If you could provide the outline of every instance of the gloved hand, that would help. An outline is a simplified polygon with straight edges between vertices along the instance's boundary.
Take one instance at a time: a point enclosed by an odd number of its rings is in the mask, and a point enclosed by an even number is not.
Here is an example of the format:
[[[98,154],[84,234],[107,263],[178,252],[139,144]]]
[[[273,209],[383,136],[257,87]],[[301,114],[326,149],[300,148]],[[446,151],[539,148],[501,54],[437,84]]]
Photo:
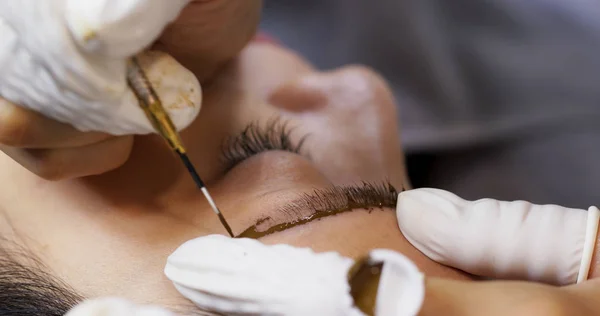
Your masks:
[[[363,315],[363,311],[383,316],[446,315],[450,316],[503,315],[552,316],[567,315],[599,315],[600,303],[595,303],[600,292],[592,287],[594,281],[571,288],[561,288],[526,282],[469,282],[425,277],[410,260],[401,254],[390,250],[376,249],[369,253],[369,260],[357,262],[334,253],[315,253],[311,249],[294,247],[287,245],[265,245],[256,240],[212,235],[198,238],[187,242],[177,249],[169,258],[164,272],[180,293],[201,308],[227,314],[241,313],[295,315]],[[360,311],[352,305],[351,296],[355,298],[354,304],[360,307]]]
[[[418,189],[401,193],[398,198],[397,215],[399,226],[404,235],[416,248],[435,261],[484,277],[530,280],[562,285],[569,284],[587,279],[590,261],[595,267],[596,261],[591,259],[597,239],[599,210],[592,206],[588,211],[551,205],[534,205],[525,201],[508,202],[486,199],[472,202],[464,200],[449,192],[435,189]],[[420,315],[458,315],[597,315],[600,311],[600,304],[597,299],[600,294],[600,281],[592,280],[568,286],[558,287],[535,283],[511,281],[478,282],[474,283],[429,279],[426,287],[427,295]]]
[[[505,202],[489,199],[484,199],[472,202],[464,200],[449,192],[436,189],[418,189],[404,192],[399,195],[397,207],[398,224],[405,237],[418,249],[432,259],[440,263],[457,268],[476,275],[493,278],[530,280],[560,285],[574,284],[578,278],[586,281],[589,270],[589,263],[595,266],[597,262],[590,259],[597,240],[596,236],[598,227],[598,209],[592,206],[589,211],[562,207],[555,205],[535,205],[525,201]]]
[[[238,53],[253,34],[259,18],[261,0],[236,1],[230,0],[198,1],[180,0],[171,1],[153,0],[97,0],[93,1],[61,0],[37,1],[0,1],[0,35],[3,39],[0,49],[0,125],[0,149],[28,169],[46,179],[62,179],[98,174],[114,169],[125,162],[132,147],[133,138],[127,135],[154,132],[125,82],[125,60],[153,43],[153,48],[172,54],[194,73],[185,69],[169,56],[161,53],[146,53],[140,56],[144,67],[178,129],[182,129],[194,119],[200,108],[201,90],[193,74],[206,81],[225,62]],[[163,31],[166,25],[179,15],[178,19]]]
[[[203,310],[209,310],[226,315],[234,314],[247,315],[283,315],[298,316],[303,315],[360,316],[361,314],[352,304],[347,277],[347,270],[353,265],[353,260],[334,252],[316,253],[310,248],[298,248],[288,245],[266,245],[257,240],[245,238],[231,238],[220,235],[208,235],[191,240],[180,246],[168,259],[164,271],[167,278],[171,280],[178,292]]]

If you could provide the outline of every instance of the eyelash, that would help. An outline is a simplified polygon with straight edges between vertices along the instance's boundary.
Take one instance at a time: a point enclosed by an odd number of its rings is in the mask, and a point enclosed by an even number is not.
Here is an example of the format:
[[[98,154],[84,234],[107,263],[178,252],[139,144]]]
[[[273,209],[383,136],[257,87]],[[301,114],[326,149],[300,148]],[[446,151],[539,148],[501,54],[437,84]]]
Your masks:
[[[226,139],[222,147],[222,156],[227,172],[234,167],[245,160],[266,151],[280,150],[302,155],[302,148],[308,135],[303,136],[297,143],[292,142],[291,138],[294,128],[289,127],[288,122],[277,118],[269,120],[265,126],[261,126],[256,122],[250,123],[242,132],[235,136]]]

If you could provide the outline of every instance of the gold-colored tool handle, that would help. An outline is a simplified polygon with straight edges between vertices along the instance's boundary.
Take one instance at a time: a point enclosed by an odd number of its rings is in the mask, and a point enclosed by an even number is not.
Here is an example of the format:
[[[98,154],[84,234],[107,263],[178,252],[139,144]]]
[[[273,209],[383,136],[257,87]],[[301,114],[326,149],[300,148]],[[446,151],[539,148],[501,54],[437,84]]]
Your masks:
[[[153,126],[157,131],[168,143],[172,149],[182,154],[186,153],[182,140],[167,112],[164,108],[160,99],[153,88],[135,56],[129,60],[127,70],[127,81],[140,103],[140,106],[143,110]]]
[[[235,237],[230,226],[210,195],[205,185],[187,155],[181,138],[168,114],[164,108],[160,99],[153,88],[140,65],[137,58],[133,57],[128,63],[127,72],[127,81],[139,101],[139,105],[143,110],[153,126],[157,131],[167,142],[172,149],[177,153],[184,164],[195,183],[205,196],[211,207],[218,216],[220,221],[231,237]]]

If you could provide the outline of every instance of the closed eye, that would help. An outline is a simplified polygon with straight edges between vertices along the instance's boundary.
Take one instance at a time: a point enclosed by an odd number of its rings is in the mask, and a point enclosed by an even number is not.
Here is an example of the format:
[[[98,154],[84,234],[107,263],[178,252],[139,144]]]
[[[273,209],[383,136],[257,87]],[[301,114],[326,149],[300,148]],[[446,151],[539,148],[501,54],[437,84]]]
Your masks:
[[[278,117],[269,120],[263,127],[257,122],[250,123],[242,132],[235,136],[226,139],[222,147],[222,158],[227,172],[245,160],[251,157],[267,151],[279,150],[301,155],[303,145],[306,139],[307,135],[301,137],[299,141],[295,142],[291,138],[294,128],[290,127],[287,121],[282,120]]]

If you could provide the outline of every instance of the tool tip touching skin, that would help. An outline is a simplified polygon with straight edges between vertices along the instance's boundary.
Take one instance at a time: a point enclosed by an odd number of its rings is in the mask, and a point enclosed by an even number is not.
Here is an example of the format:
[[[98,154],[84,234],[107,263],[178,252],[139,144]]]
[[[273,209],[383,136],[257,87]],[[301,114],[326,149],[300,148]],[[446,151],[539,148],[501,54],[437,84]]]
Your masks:
[[[186,153],[186,151],[180,136],[175,127],[168,114],[165,110],[158,96],[143,71],[136,57],[132,57],[128,65],[127,80],[129,85],[139,101],[140,106],[144,111],[153,126],[162,137],[166,140],[169,145],[178,155],[196,184],[202,192],[213,210],[218,216],[220,221],[231,237],[235,237],[225,218],[216,205],[203,182]]]
[[[227,231],[230,236],[235,237],[230,226],[212,198],[205,185],[201,178],[199,176],[189,158],[186,154],[176,151],[180,157],[183,163],[186,167],[189,173],[192,177],[197,186],[198,186],[204,195],[213,210],[217,215],[221,223]]]

